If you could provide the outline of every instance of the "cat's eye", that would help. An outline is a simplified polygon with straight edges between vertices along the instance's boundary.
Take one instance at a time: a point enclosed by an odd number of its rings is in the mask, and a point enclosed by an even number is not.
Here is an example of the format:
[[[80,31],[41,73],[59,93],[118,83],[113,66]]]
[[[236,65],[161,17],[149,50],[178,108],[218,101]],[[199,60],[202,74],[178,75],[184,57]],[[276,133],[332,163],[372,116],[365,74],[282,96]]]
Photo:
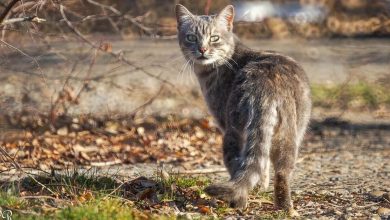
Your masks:
[[[220,37],[216,35],[212,35],[214,36],[211,36],[210,41],[213,42],[217,42],[220,38]]]
[[[197,37],[196,36],[192,34],[188,34],[186,37],[187,41],[192,42],[196,42],[197,41]]]

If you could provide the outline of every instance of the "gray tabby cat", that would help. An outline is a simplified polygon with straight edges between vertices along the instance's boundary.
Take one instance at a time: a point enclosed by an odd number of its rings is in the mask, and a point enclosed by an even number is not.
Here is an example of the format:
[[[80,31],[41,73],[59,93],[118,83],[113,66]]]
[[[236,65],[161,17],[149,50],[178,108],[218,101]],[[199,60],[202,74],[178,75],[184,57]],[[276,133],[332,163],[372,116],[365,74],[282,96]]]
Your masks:
[[[217,15],[205,16],[195,16],[182,5],[176,5],[176,15],[178,23],[178,35],[180,47],[187,61],[192,63],[202,91],[210,111],[215,118],[223,135],[223,148],[224,162],[230,174],[230,182],[208,186],[205,190],[209,195],[229,202],[232,207],[245,208],[249,191],[258,183],[265,189],[269,184],[269,170],[271,161],[275,169],[274,190],[274,202],[276,207],[287,210],[294,215],[290,192],[290,181],[299,149],[310,117],[311,109],[311,100],[308,80],[303,69],[291,58],[272,52],[258,52],[245,47],[233,34],[234,7],[230,5],[225,8]]]

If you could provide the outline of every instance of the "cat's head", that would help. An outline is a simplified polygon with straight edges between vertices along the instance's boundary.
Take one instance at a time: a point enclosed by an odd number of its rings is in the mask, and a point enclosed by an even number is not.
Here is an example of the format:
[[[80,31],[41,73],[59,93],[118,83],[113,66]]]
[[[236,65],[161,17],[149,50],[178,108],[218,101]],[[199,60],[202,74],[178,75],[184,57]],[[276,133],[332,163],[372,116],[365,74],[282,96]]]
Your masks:
[[[234,51],[234,36],[233,32],[234,8],[230,5],[224,8],[219,14],[207,16],[208,15],[194,15],[182,5],[178,4],[176,7],[176,15],[178,26],[178,35],[179,43],[183,53],[187,60],[190,60],[198,64],[203,65],[222,64],[228,62]]]

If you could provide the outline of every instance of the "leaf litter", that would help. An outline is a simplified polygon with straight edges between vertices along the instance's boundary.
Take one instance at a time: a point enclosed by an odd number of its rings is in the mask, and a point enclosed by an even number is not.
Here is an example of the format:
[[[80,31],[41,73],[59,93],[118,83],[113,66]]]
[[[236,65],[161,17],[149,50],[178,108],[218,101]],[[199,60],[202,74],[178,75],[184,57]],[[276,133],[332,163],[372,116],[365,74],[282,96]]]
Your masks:
[[[14,202],[6,202],[0,206],[12,209],[21,214],[44,215],[51,215],[69,207],[77,207],[91,204],[114,203],[134,210],[131,214],[141,219],[158,218],[162,216],[180,216],[184,218],[202,217],[221,218],[233,217],[270,219],[287,217],[286,213],[274,210],[272,200],[272,188],[265,192],[255,189],[250,197],[248,210],[232,210],[223,202],[207,197],[202,189],[213,181],[226,180],[226,175],[210,174],[190,175],[196,169],[207,169],[213,166],[222,166],[221,135],[209,118],[197,119],[185,119],[175,116],[161,117],[153,116],[137,119],[118,118],[114,119],[100,119],[87,116],[81,116],[70,118],[59,118],[55,124],[46,123],[44,117],[15,115],[8,119],[14,127],[0,141],[1,145],[19,166],[41,170],[40,174],[35,174],[37,180],[45,186],[39,185],[29,177],[16,180],[2,180],[2,187],[5,192],[13,192],[16,197]],[[386,218],[390,203],[388,199],[390,185],[388,181],[390,167],[389,132],[390,128],[385,124],[353,124],[343,121],[331,119],[323,121],[313,121],[305,139],[294,177],[293,194],[294,203],[301,216],[313,218],[325,217],[330,219],[347,218]],[[169,164],[175,167],[182,167],[186,174],[176,174],[163,169],[156,171],[154,176],[141,176],[131,179],[122,176],[104,175],[100,172],[90,173],[91,167],[95,167],[138,163],[148,163]],[[12,164],[3,159],[0,168],[2,173],[11,172]],[[80,174],[79,168],[89,171]]]

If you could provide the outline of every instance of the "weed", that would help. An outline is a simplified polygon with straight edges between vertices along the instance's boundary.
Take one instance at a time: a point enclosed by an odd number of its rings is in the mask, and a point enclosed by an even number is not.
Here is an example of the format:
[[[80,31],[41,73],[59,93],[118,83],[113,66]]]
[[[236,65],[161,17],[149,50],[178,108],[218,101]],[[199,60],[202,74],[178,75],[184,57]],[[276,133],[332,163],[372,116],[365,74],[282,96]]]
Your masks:
[[[312,85],[312,94],[313,102],[314,106],[326,108],[332,108],[357,109],[375,109],[381,106],[390,106],[390,95],[385,87],[379,84],[372,84],[365,82],[360,81],[354,84],[338,85]]]

